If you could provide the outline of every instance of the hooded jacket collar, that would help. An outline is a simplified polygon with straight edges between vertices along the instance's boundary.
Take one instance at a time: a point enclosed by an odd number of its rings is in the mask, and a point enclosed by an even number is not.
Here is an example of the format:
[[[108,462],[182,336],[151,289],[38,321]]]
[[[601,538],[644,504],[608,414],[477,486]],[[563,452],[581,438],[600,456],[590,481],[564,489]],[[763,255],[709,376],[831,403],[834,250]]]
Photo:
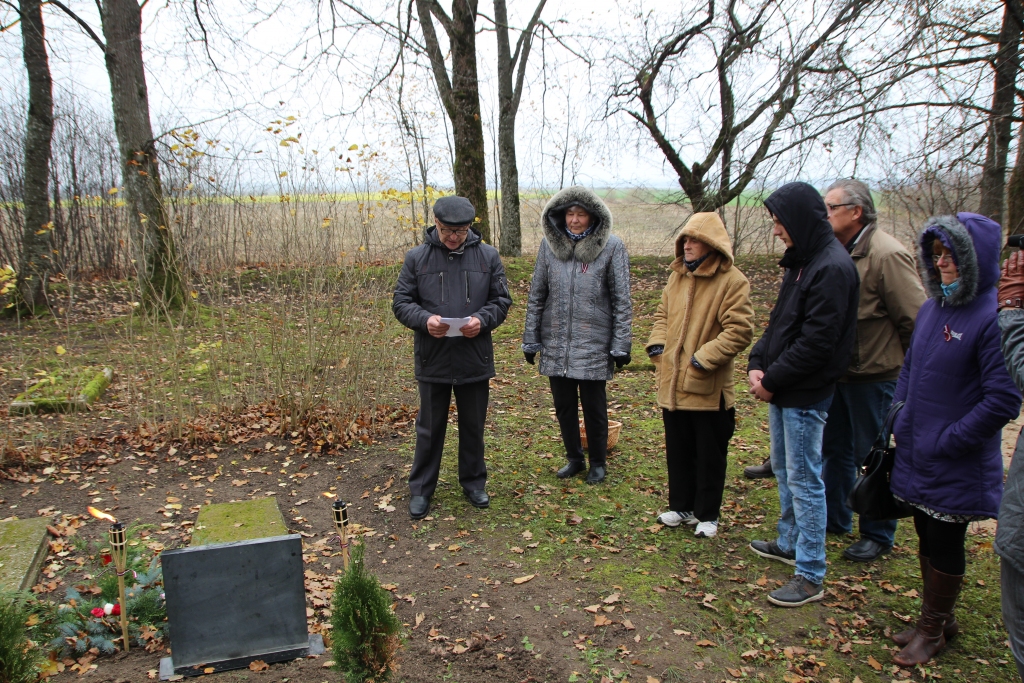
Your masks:
[[[783,224],[794,245],[787,248],[779,264],[784,267],[791,268],[803,265],[835,239],[823,199],[814,187],[804,182],[792,182],[784,185],[771,194],[764,202],[769,211]]]
[[[702,212],[692,215],[677,237],[675,244],[675,259],[671,265],[672,269],[684,275],[690,272],[685,264],[684,251],[684,237],[690,237],[698,240],[714,249],[692,274],[698,277],[710,277],[720,270],[724,272],[733,266],[733,254],[731,242],[725,227],[717,213],[711,212]]]
[[[984,216],[965,212],[955,215],[940,216],[929,218],[919,237],[919,269],[922,281],[930,297],[952,306],[963,306],[994,287],[1000,276],[999,257],[1003,229],[998,223]],[[941,287],[941,278],[932,260],[933,242],[937,239],[951,251],[959,273],[960,286],[946,298]]]
[[[594,193],[581,186],[573,186],[556,193],[547,204],[542,212],[541,223],[549,247],[556,258],[561,261],[567,261],[573,257],[575,248],[575,258],[582,263],[590,263],[597,259],[607,243],[612,230],[612,215],[606,204]],[[566,234],[565,219],[566,210],[572,205],[579,205],[585,208],[592,218],[591,234],[575,243]]]

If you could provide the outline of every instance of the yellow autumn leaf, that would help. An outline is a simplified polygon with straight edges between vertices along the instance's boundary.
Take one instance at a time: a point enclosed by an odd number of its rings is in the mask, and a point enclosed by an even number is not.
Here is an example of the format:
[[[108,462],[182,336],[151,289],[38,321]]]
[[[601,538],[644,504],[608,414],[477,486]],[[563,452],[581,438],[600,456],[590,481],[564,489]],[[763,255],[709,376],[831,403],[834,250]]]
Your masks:
[[[117,194],[119,190],[115,187],[113,187],[108,190],[108,195],[113,195]]]
[[[282,178],[287,176],[288,174],[288,172],[287,171],[283,171],[279,173],[279,177],[281,177]]]
[[[351,151],[356,150],[358,150],[358,145],[356,144],[352,144],[348,149]]]
[[[61,345],[57,345],[55,349],[56,354],[59,355],[63,355],[66,353],[66,349]]]

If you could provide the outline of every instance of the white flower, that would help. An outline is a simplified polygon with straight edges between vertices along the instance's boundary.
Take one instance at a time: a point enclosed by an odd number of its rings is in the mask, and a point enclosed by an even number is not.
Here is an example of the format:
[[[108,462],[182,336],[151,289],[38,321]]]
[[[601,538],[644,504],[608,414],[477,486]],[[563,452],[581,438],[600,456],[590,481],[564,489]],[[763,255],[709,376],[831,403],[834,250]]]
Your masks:
[[[106,603],[103,608],[104,614],[108,616],[111,615],[114,606],[110,603]]]

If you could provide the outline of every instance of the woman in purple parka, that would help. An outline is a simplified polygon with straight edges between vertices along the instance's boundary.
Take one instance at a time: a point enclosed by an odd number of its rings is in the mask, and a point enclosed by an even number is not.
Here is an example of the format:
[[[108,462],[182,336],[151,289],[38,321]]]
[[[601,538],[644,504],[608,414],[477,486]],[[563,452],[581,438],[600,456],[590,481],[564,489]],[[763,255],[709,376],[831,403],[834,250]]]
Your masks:
[[[969,522],[997,517],[1002,490],[1001,428],[1020,413],[1021,398],[1008,373],[1000,348],[996,298],[1002,230],[996,222],[974,213],[930,218],[919,238],[919,267],[929,300],[921,307],[893,400],[906,402],[894,425],[896,453],[891,482],[893,495],[912,506],[919,547],[923,586],[922,608],[916,627],[892,637],[904,649],[892,658],[896,664],[907,667],[928,662],[959,629],[952,611],[965,574],[965,535]]]

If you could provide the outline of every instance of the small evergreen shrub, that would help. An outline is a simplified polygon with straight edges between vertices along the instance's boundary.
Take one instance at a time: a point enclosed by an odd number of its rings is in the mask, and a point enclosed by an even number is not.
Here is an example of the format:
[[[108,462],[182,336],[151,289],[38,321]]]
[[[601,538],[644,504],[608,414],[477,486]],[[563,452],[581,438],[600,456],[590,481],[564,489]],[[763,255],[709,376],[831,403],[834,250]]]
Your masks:
[[[388,680],[395,666],[394,658],[400,644],[401,624],[392,609],[391,595],[382,588],[377,578],[366,570],[364,562],[364,546],[354,546],[349,570],[336,582],[332,610],[332,649],[336,668],[343,672],[347,683],[379,682]]]
[[[45,652],[29,638],[28,625],[33,614],[25,600],[16,595],[0,594],[0,683],[33,683],[38,679],[40,667],[46,658]]]

